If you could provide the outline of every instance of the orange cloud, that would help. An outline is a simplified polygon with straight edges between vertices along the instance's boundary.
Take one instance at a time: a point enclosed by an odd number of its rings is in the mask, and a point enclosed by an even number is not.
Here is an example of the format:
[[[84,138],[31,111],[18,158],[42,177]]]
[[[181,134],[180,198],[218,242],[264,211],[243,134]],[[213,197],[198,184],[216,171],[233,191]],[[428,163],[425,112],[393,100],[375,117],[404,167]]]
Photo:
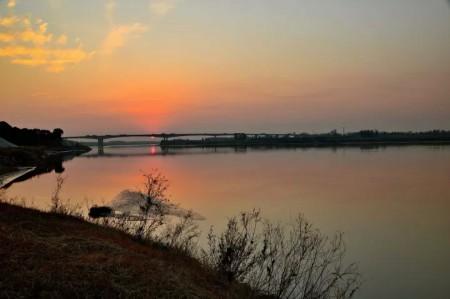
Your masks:
[[[79,63],[87,58],[91,55],[80,48],[58,49],[52,49],[36,47],[11,46],[0,48],[0,57],[11,57],[11,63],[30,66],[44,66],[47,71],[54,72],[59,72],[63,71],[66,65]]]
[[[5,31],[0,33],[0,57],[6,57],[10,58],[11,63],[35,67],[40,66],[51,72],[60,72],[64,70],[67,65],[77,64],[93,55],[93,52],[89,53],[84,50],[80,44],[70,47],[66,47],[68,39],[66,35],[62,34],[55,41],[52,34],[47,32],[48,24],[40,19],[32,22],[28,17],[9,16],[0,18],[0,26]]]
[[[103,42],[101,48],[101,52],[107,54],[112,53],[115,49],[123,47],[129,38],[138,36],[148,30],[148,27],[139,23],[135,23],[130,25],[125,25],[115,26],[109,33]]]
[[[8,27],[12,26],[20,21],[20,18],[16,16],[10,16],[6,17],[0,18],[0,26],[7,27]]]
[[[16,5],[16,0],[8,0],[7,7],[12,8],[14,8]]]
[[[1,33],[0,31],[0,42],[10,42],[14,40],[15,38],[15,36],[11,34],[5,33]]]

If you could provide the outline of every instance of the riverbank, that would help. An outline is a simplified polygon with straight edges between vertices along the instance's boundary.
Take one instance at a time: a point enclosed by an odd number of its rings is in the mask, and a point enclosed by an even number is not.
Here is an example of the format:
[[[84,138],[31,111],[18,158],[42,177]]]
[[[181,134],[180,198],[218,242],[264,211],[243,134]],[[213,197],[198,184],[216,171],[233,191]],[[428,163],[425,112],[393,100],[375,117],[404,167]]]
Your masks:
[[[18,175],[16,173],[21,171],[22,167],[33,167],[37,172],[41,171],[44,172],[50,168],[54,169],[58,168],[62,169],[61,161],[67,156],[73,156],[90,151],[90,147],[77,142],[62,139],[63,129],[57,128],[52,131],[48,130],[22,128],[14,127],[4,121],[0,121],[0,175],[3,175],[3,179]]]
[[[76,155],[88,152],[92,149],[87,146],[81,144],[77,144],[72,146],[50,147],[20,147],[4,148],[0,148],[0,170],[2,169],[5,171],[17,167],[36,166],[43,161],[56,157],[66,155]]]
[[[78,218],[24,208],[0,202],[0,298],[121,298],[125,297],[146,298],[248,298],[250,290],[243,284],[230,284],[211,271],[206,269],[196,260],[176,251],[153,244],[135,240],[125,233],[84,221]]]
[[[7,169],[4,173],[0,173],[0,189],[5,187],[24,176],[34,171],[35,171],[36,167],[19,167],[17,168],[13,168]]]
[[[347,148],[372,148],[394,146],[446,146],[450,145],[450,140],[434,141],[418,141],[410,142],[406,141],[390,142],[377,141],[371,142],[236,142],[232,141],[228,142],[206,142],[189,140],[189,141],[184,140],[182,141],[175,140],[169,142],[161,143],[160,147],[164,149],[177,148],[243,148],[247,147],[252,148]]]
[[[229,137],[224,138],[217,137],[198,139],[176,139],[162,140],[160,144],[161,148],[204,147],[304,147],[367,147],[390,146],[425,145],[450,145],[450,133],[446,131],[438,131],[411,133],[403,132],[394,133],[371,131],[362,131],[357,133],[339,134],[335,133],[319,134],[238,134],[233,138]]]
[[[89,147],[79,144],[74,144],[69,146],[63,146],[54,148],[36,147],[22,147],[0,148],[0,188],[6,188],[15,182],[27,179],[33,176],[55,170],[57,172],[63,172],[64,170],[62,163],[64,161],[86,152],[91,151]]]

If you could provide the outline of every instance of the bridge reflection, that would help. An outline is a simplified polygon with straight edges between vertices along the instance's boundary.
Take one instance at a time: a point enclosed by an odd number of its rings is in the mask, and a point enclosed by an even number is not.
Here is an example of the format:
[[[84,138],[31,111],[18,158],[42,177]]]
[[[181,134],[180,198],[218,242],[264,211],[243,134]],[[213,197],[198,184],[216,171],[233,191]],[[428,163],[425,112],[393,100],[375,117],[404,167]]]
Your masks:
[[[252,146],[220,147],[189,147],[167,148],[154,145],[149,147],[147,146],[104,146],[112,151],[110,152],[104,150],[100,153],[99,151],[92,151],[77,157],[78,158],[84,158],[88,159],[93,158],[116,158],[139,157],[164,156],[188,156],[203,155],[226,154],[244,154],[248,152],[257,152],[272,151],[276,150],[281,151],[300,151],[305,152],[313,149],[317,150],[318,148],[301,146]],[[337,151],[340,147],[322,147],[321,149],[326,150]],[[377,149],[380,147],[372,147],[372,149]],[[133,152],[133,149],[141,151]],[[359,147],[362,151],[365,148]],[[340,149],[344,150],[345,146]]]
[[[178,156],[197,155],[218,154],[222,154],[243,153],[247,152],[247,147],[239,147],[231,148],[233,147],[203,148],[176,148],[178,149],[170,148],[162,148],[158,146],[145,147],[139,146],[112,146],[110,147],[106,146],[106,148],[113,149],[113,152],[105,152],[105,147],[97,149],[97,152],[91,152],[83,154],[78,158],[118,158],[137,157],[160,156]],[[114,152],[114,149],[131,149],[133,148],[146,149],[145,151],[137,152],[122,152],[118,151]]]

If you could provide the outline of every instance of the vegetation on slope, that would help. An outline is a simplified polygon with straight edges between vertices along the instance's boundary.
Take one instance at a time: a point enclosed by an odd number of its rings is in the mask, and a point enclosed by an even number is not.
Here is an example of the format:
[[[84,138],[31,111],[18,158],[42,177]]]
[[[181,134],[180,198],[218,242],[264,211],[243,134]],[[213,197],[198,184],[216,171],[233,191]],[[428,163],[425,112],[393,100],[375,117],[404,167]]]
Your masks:
[[[60,193],[65,179],[59,175],[51,201],[50,212],[46,213],[4,204],[0,204],[0,293],[0,297],[84,297],[219,298],[265,297],[269,298],[338,299],[351,298],[360,287],[360,277],[356,265],[344,263],[345,247],[340,233],[329,239],[318,231],[301,215],[289,226],[275,225],[261,218],[259,211],[243,212],[237,217],[230,218],[224,231],[217,234],[212,228],[207,237],[209,246],[198,248],[199,231],[192,212],[170,221],[164,207],[170,202],[165,193],[169,184],[163,175],[156,173],[145,174],[144,190],[138,192],[140,200],[136,202],[139,214],[131,214],[108,206],[91,208],[89,216],[94,218],[85,219],[79,209],[61,200]],[[107,216],[97,212],[108,210]]]
[[[250,290],[241,284],[228,282],[203,266],[196,260],[174,250],[159,246],[151,242],[138,241],[123,232],[84,221],[79,218],[60,214],[43,212],[11,205],[6,203],[0,203],[0,298],[116,298],[120,297],[147,298],[240,298],[250,296]]]

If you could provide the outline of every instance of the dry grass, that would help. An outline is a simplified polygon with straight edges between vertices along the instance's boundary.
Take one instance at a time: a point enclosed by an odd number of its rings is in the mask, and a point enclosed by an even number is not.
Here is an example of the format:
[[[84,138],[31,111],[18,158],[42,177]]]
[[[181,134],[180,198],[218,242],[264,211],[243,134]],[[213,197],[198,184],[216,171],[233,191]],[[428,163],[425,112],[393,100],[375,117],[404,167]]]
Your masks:
[[[0,298],[28,297],[33,298],[123,298],[241,298],[250,297],[250,289],[244,285],[226,282],[216,274],[206,269],[199,262],[176,251],[149,243],[135,241],[128,235],[122,232],[90,223],[78,218],[52,213],[48,213],[16,206],[0,202]]]

